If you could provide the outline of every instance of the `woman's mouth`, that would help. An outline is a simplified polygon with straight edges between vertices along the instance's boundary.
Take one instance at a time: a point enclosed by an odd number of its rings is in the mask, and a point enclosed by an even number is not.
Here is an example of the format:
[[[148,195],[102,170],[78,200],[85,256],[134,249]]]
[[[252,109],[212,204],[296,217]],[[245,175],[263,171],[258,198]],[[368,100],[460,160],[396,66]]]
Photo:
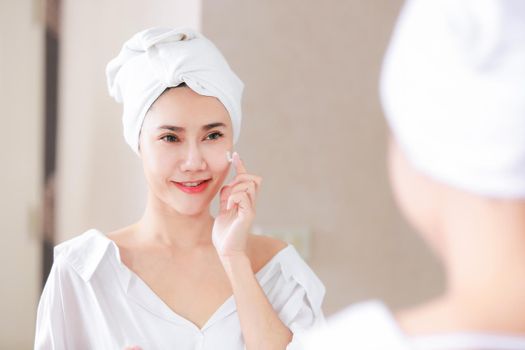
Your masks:
[[[211,179],[206,179],[208,180],[203,180],[188,182],[177,182],[173,181],[174,184],[181,190],[186,193],[193,194],[199,193],[204,191],[207,187]]]

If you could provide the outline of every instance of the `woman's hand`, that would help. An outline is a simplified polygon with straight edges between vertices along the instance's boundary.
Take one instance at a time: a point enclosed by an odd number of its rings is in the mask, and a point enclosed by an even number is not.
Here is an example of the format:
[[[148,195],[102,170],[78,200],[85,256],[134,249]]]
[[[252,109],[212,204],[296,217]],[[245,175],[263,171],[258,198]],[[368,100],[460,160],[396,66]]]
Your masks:
[[[221,259],[225,259],[237,256],[246,255],[247,238],[252,226],[253,221],[255,217],[255,210],[256,200],[261,182],[261,178],[257,176],[248,174],[238,154],[235,152],[232,157],[234,166],[236,170],[236,175],[230,184],[224,186],[220,192],[220,210],[218,215],[215,220],[212,232],[213,242]]]

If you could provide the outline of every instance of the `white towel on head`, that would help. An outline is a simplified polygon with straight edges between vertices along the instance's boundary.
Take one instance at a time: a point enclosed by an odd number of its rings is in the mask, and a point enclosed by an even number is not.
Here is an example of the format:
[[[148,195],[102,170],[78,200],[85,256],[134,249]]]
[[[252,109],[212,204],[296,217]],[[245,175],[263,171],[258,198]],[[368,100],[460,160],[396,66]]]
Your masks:
[[[165,28],[155,27],[140,32],[136,34],[124,44],[118,56],[109,62],[106,68],[107,83],[110,95],[118,102],[123,104],[123,118],[124,134],[126,141],[137,154],[138,152],[139,136],[144,118],[151,105],[162,93],[166,88],[177,86],[184,82],[194,91],[202,95],[217,97],[228,111],[232,122],[234,143],[238,140],[241,123],[241,101],[243,89],[243,83],[231,69],[219,50],[206,38],[194,30],[182,28]]]
[[[407,2],[400,17],[384,62],[381,83],[382,102],[393,133],[407,157],[418,170],[442,182],[480,195],[503,198],[525,198],[525,0],[413,0]]]

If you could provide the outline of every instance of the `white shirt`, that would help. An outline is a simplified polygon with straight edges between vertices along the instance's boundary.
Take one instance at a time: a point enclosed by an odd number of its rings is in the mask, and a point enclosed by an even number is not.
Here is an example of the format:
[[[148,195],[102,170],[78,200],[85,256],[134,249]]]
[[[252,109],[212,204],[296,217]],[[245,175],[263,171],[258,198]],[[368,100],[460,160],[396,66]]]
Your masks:
[[[340,350],[354,349],[365,350],[525,350],[525,336],[512,336],[492,334],[467,333],[439,334],[424,336],[407,336],[400,328],[393,315],[384,304],[376,301],[371,301],[350,306],[329,319],[327,324],[312,332],[302,336],[303,350],[317,350],[321,349]]]
[[[134,273],[122,263],[117,245],[100,231],[92,229],[55,247],[55,260],[38,307],[35,349],[122,349],[130,345],[140,346],[143,350],[166,349],[188,350],[193,349],[228,350],[245,349],[234,297],[230,297],[215,312],[201,329],[191,322],[174,312]],[[294,333],[294,339],[287,349],[299,349],[295,335],[324,322],[321,306],[325,291],[325,287],[290,244],[278,253],[257,273],[256,277],[272,305],[285,325]]]

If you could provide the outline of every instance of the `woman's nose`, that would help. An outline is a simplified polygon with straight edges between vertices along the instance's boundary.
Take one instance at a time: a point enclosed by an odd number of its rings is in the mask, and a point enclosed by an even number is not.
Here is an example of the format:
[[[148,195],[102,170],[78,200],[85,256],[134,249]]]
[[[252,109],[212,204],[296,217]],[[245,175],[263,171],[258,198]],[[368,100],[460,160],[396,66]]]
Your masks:
[[[185,151],[184,158],[181,164],[181,171],[198,171],[205,170],[206,166],[206,163],[199,148],[195,145],[189,145]]]

